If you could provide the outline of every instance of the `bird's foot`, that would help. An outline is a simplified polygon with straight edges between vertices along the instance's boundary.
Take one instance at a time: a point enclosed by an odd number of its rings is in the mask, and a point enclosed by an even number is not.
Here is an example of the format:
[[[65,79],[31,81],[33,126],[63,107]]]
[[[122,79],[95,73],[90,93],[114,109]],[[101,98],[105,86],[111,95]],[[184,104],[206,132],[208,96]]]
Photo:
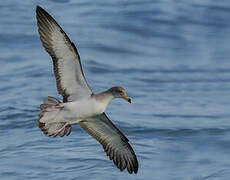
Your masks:
[[[56,136],[68,125],[70,124],[66,122],[62,127],[54,131],[52,131],[52,132],[47,134],[47,136]]]

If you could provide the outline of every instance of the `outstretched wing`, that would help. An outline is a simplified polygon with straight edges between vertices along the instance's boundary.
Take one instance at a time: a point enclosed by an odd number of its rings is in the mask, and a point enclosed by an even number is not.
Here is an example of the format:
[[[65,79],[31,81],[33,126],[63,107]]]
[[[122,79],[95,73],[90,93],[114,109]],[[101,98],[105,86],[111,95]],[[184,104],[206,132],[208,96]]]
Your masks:
[[[128,140],[124,135],[108,118],[104,112],[103,114],[87,120],[80,121],[79,124],[84,130],[102,144],[104,150],[111,161],[112,159],[114,163],[122,172],[126,167],[128,171],[130,173],[137,173],[138,169],[138,162],[135,153],[132,148],[128,142]]]
[[[54,73],[56,78],[56,83],[58,91],[63,97],[63,102],[75,100],[82,97],[89,96],[93,93],[89,86],[85,78],[83,73],[81,64],[80,57],[74,44],[70,40],[66,34],[58,24],[45,10],[38,6],[37,5],[36,13],[38,29],[42,43],[46,50],[52,58],[53,62]]]

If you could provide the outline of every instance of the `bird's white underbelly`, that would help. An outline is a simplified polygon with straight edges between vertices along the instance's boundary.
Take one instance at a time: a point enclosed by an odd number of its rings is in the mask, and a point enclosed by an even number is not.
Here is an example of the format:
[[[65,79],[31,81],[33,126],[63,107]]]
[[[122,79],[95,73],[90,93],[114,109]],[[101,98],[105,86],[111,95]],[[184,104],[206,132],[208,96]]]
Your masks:
[[[65,119],[71,122],[72,123],[76,123],[81,120],[97,115],[103,113],[107,105],[100,103],[94,99],[88,99],[86,100],[77,101],[73,102],[65,103],[63,111]]]

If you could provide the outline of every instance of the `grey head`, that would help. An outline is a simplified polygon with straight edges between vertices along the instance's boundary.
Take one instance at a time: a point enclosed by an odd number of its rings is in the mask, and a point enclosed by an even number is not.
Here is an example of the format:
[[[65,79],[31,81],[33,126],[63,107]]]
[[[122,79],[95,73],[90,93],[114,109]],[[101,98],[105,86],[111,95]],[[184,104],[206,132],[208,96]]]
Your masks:
[[[111,95],[115,98],[122,98],[129,102],[130,103],[131,103],[131,99],[127,97],[127,96],[126,92],[124,88],[120,87],[116,86],[118,87],[113,87],[108,90],[107,92],[111,94],[113,94]]]

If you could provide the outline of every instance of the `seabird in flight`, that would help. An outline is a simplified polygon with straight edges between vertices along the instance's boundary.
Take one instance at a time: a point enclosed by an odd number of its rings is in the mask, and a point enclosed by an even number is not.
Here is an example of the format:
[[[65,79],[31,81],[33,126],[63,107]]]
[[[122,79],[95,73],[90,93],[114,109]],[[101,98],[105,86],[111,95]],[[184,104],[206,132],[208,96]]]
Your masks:
[[[113,87],[101,93],[97,94],[94,93],[89,86],[85,78],[83,73],[79,54],[74,44],[58,24],[45,10],[38,6],[37,5],[36,14],[38,30],[42,44],[53,60],[53,66],[58,93],[63,96],[63,102],[61,102],[57,99],[53,97],[47,97],[40,106],[41,111],[39,114],[39,127],[46,136],[54,136],[52,137],[61,136],[68,136],[71,132],[72,124],[76,123],[99,142],[103,147],[105,152],[118,168],[122,171],[126,168],[129,173],[137,173],[138,169],[138,162],[135,153],[124,134],[111,122],[104,112],[108,104],[115,98],[122,98],[131,103],[131,99],[127,97],[125,90],[121,87]]]

